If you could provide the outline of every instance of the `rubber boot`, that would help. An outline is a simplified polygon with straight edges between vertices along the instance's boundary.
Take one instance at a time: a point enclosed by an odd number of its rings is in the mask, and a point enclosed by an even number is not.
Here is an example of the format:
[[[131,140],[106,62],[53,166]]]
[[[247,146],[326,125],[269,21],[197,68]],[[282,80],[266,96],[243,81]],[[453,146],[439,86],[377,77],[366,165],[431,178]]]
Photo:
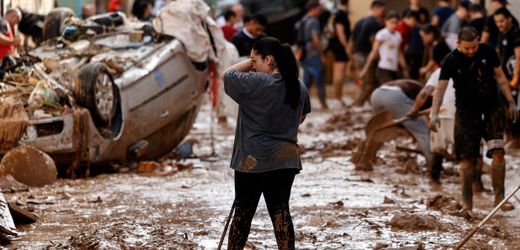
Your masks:
[[[466,210],[472,210],[473,204],[473,191],[472,186],[474,175],[474,171],[473,167],[469,166],[464,168],[462,166],[460,171],[461,171],[460,175],[462,180],[462,195],[463,209]]]
[[[481,178],[482,176],[482,169],[483,163],[482,159],[478,159],[475,165],[474,177],[473,182],[473,191],[476,193],[480,193],[485,191]]]
[[[494,205],[497,206],[505,197],[505,184],[504,186],[505,178],[505,165],[499,165],[497,166],[493,166],[492,168],[491,177],[493,186],[494,196]],[[507,202],[501,207],[501,210],[505,211],[509,211],[514,209],[514,207],[511,203]]]
[[[431,179],[435,182],[439,182],[440,177],[442,169],[443,169],[442,163],[443,161],[443,156],[439,154],[433,154],[433,158],[431,172]]]

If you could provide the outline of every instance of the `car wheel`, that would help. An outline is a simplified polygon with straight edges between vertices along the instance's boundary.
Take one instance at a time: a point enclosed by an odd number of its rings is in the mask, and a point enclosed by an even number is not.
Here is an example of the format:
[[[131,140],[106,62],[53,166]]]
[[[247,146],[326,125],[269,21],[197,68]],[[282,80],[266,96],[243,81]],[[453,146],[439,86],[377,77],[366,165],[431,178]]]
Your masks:
[[[64,23],[66,19],[70,17],[75,16],[74,12],[68,8],[57,8],[50,11],[44,20],[43,27],[43,39],[44,41],[60,36],[63,31],[64,27]]]
[[[87,64],[81,68],[75,88],[75,96],[79,105],[88,109],[95,124],[99,127],[106,127],[111,124],[112,119],[115,115],[119,104],[119,92],[109,71],[106,65],[101,63],[95,63],[91,64]]]

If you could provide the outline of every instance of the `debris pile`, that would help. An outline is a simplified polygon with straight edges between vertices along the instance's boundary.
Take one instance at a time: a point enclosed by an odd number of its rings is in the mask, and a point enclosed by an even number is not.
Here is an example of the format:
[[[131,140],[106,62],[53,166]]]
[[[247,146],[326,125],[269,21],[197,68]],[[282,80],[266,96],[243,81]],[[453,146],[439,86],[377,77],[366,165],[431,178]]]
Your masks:
[[[48,75],[46,72],[51,72],[51,69],[47,68],[44,64],[40,63],[28,66],[21,66],[12,71],[5,74],[0,84],[0,98],[10,98],[15,100],[21,102],[30,119],[37,118],[54,117],[62,114],[64,110],[64,104],[69,103],[67,93],[71,91],[67,88],[74,83],[69,74],[66,70],[59,70],[58,74],[60,74],[59,83]]]
[[[25,112],[23,104],[18,100],[14,98],[10,97],[6,98],[0,96],[0,150],[7,150],[13,147],[19,140],[21,138],[27,127],[29,119],[27,113]]]

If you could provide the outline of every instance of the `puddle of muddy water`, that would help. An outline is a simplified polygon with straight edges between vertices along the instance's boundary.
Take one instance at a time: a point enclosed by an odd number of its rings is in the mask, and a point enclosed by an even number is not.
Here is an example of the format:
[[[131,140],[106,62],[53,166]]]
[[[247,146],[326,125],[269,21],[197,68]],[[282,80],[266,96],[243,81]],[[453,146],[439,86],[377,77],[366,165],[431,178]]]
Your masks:
[[[333,113],[314,111],[302,126],[299,139],[301,147],[309,149],[304,154],[303,172],[296,176],[291,198],[291,206],[298,249],[371,249],[383,246],[394,248],[420,245],[427,249],[447,249],[454,246],[492,207],[492,194],[482,194],[475,197],[475,218],[470,220],[427,206],[428,199],[440,195],[457,200],[459,193],[458,176],[444,174],[442,187],[431,185],[425,172],[416,166],[422,160],[413,153],[396,152],[392,145],[383,148],[373,172],[356,172],[350,161],[352,150],[363,137],[362,126],[357,125],[370,117],[368,108],[336,112],[349,115],[345,121],[336,121],[346,127],[338,126],[333,130],[325,125]],[[23,235],[13,240],[8,248],[35,249],[76,249],[215,249],[233,200],[233,173],[228,167],[233,141],[234,130],[214,126],[214,151],[210,144],[209,106],[204,106],[189,137],[200,141],[194,149],[196,155],[207,156],[215,151],[219,157],[186,160],[194,164],[194,169],[167,176],[141,176],[134,173],[103,175],[88,179],[62,180],[53,185],[24,192],[6,194],[7,200],[25,202],[29,199],[53,201],[51,204],[26,204],[41,220],[35,224],[18,226]],[[468,243],[469,249],[520,249],[520,209],[506,213],[500,212]],[[277,249],[274,235],[265,204],[262,198],[252,225],[248,248],[265,249]],[[508,191],[520,182],[520,158],[508,156]],[[409,172],[399,171],[402,159],[409,159]],[[492,187],[487,174],[483,180],[487,188]],[[399,140],[397,144],[413,144],[408,140]],[[423,226],[434,221],[434,227]],[[325,148],[329,157],[322,157]],[[392,226],[392,219],[401,226]],[[454,168],[448,162],[446,168]],[[519,208],[520,203],[512,201]]]

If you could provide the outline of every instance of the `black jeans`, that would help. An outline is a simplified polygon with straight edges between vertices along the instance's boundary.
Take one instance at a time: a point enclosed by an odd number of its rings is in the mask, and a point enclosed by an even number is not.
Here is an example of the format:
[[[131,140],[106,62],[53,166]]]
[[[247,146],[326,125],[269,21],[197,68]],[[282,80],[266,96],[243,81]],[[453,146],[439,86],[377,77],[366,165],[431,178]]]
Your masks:
[[[258,173],[247,173],[235,171],[235,210],[232,223],[230,229],[228,241],[228,249],[244,249],[249,234],[252,220],[254,216],[260,197],[263,194],[274,229],[275,235],[279,249],[295,249],[294,238],[294,229],[289,209],[289,202],[290,194],[295,175],[300,171],[296,169],[284,169]]]

